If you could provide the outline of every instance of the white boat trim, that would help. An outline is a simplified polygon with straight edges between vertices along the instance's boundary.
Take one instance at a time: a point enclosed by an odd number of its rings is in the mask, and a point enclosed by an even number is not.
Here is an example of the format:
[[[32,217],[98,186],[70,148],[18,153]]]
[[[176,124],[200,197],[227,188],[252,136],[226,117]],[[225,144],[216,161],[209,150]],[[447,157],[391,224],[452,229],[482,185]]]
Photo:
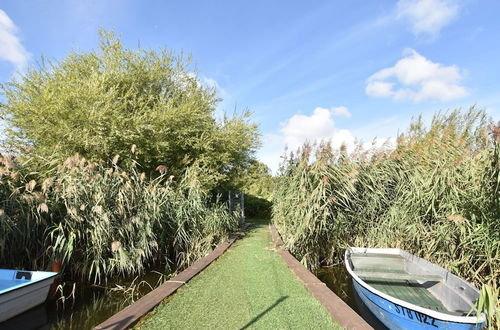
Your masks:
[[[54,272],[28,271],[24,271],[8,269],[0,269],[2,273],[2,281],[6,281],[1,285],[5,288],[0,291],[0,323],[7,320],[43,303],[47,298],[51,286],[55,278],[58,274]],[[13,282],[11,286],[9,282]]]
[[[20,271],[22,272],[31,273],[31,275],[35,274],[36,275],[42,275],[36,279],[31,280],[23,282],[19,282],[17,285],[11,286],[2,290],[0,290],[0,296],[1,296],[8,293],[33,284],[39,282],[44,281],[51,278],[53,278],[59,274],[55,272],[35,271]]]
[[[351,276],[362,286],[369,291],[389,301],[401,306],[427,315],[439,320],[452,322],[473,324],[486,322],[486,317],[483,312],[479,317],[475,316],[462,316],[452,315],[444,313],[418,306],[396,298],[382,292],[374,288],[359,277],[352,269],[348,257],[348,252],[349,250],[355,253],[374,253],[387,254],[400,255],[403,250],[399,249],[385,248],[367,248],[351,247],[346,250],[345,255],[345,260],[346,268]]]

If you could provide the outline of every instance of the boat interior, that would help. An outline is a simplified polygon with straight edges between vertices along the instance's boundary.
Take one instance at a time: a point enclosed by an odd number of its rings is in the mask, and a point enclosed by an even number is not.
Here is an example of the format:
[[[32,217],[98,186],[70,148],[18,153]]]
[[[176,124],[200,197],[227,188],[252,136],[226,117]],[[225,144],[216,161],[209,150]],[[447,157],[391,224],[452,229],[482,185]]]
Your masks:
[[[427,261],[401,251],[401,254],[367,253],[350,253],[351,269],[366,283],[377,290],[396,298],[421,307],[452,315],[465,316],[473,309],[473,301],[477,300],[475,289],[466,282],[448,272],[444,269]]]

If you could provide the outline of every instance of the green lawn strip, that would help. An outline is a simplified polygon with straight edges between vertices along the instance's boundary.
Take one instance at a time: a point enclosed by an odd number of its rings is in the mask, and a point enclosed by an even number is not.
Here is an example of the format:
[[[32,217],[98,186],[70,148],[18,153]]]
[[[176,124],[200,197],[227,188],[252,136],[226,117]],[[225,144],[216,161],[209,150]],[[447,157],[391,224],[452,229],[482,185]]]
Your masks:
[[[216,261],[182,288],[172,297],[157,307],[144,321],[140,322],[140,329],[300,329],[333,329],[338,328],[321,304],[311,296],[304,285],[300,282],[276,253],[265,248],[271,245],[271,239],[266,222],[256,221],[245,237],[238,241]]]

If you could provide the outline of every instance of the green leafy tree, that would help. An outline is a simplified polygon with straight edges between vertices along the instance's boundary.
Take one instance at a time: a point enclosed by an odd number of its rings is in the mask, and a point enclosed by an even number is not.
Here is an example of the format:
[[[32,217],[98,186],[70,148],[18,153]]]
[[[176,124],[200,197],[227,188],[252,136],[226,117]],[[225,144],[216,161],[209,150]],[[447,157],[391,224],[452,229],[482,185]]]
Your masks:
[[[109,161],[119,154],[122,165],[134,161],[139,164],[148,172],[157,169],[179,177],[187,167],[195,165],[205,170],[207,184],[230,180],[253,159],[253,154],[260,141],[256,125],[248,121],[249,113],[218,120],[213,116],[218,100],[214,89],[203,85],[190,65],[190,59],[166,50],[157,51],[140,49],[136,50],[126,49],[114,33],[102,31],[98,50],[87,52],[73,52],[60,62],[43,61],[19,77],[0,87],[5,100],[0,106],[0,113],[7,126],[5,147],[24,157],[61,161],[77,153],[92,161]]]
[[[245,170],[243,175],[240,180],[241,189],[247,194],[250,194],[256,197],[262,198],[270,201],[272,198],[272,194],[274,189],[275,179],[272,175],[270,170],[268,166],[263,163],[253,159]]]
[[[250,162],[249,166],[242,171],[242,175],[236,180],[233,181],[238,185],[236,189],[242,190],[245,194],[245,213],[247,217],[254,218],[269,219],[271,215],[272,204],[271,201],[275,183],[275,179],[272,175],[268,166],[256,160]]]

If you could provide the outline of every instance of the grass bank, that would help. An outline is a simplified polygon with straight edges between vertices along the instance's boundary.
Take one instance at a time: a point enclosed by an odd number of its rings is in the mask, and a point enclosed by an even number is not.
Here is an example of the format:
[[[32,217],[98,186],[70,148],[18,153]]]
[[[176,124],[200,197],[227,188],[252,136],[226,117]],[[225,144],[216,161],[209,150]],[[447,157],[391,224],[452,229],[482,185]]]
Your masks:
[[[141,329],[194,329],[198,328],[237,329],[304,329],[308,328],[323,329],[334,329],[339,327],[335,325],[321,304],[310,295],[304,285],[295,277],[277,254],[271,248],[271,238],[266,221],[258,220],[253,222],[253,228],[249,230],[244,238],[238,241],[218,260],[176,293],[173,297],[155,309],[151,315],[137,326]]]

